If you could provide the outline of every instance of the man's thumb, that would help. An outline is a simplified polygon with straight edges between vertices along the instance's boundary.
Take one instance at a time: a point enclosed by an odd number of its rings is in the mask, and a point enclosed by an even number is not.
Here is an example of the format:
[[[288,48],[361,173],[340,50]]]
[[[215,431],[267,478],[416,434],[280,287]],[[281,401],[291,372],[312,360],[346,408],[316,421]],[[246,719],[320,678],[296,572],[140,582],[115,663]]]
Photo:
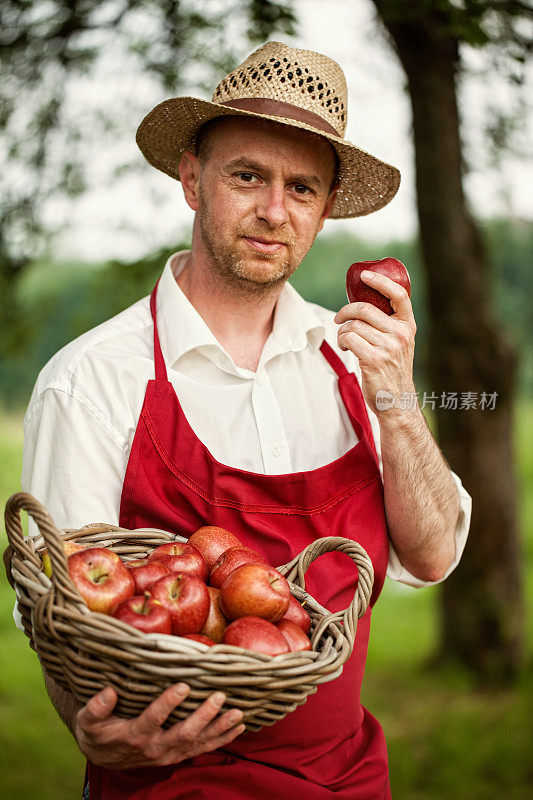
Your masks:
[[[116,704],[118,697],[116,691],[110,687],[107,687],[89,700],[85,706],[79,711],[78,722],[82,724],[106,719],[111,713]]]

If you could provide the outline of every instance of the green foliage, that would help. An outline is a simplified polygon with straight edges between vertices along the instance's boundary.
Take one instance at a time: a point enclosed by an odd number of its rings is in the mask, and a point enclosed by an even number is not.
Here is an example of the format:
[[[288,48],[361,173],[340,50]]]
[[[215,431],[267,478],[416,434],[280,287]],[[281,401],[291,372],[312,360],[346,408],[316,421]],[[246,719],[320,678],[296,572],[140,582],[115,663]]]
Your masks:
[[[276,2],[273,0],[248,0],[247,3],[250,25],[247,33],[248,37],[251,42],[262,43],[267,40],[271,32],[275,29],[289,36],[294,36],[296,33],[296,18],[289,3]]]
[[[97,138],[104,148],[113,131],[116,139],[132,127],[131,119],[141,120],[144,108],[136,93],[126,93],[109,108],[104,95],[101,107],[94,111],[89,104],[82,115],[70,114],[69,93],[82,76],[91,75],[102,59],[114,53],[123,69],[154,81],[154,94],[178,94],[184,83],[209,95],[222,76],[239,64],[240,57],[235,48],[235,37],[228,34],[228,26],[235,16],[249,22],[252,41],[278,33],[294,34],[296,22],[289,3],[272,0],[248,0],[240,5],[227,0],[215,3],[204,0],[186,3],[175,0],[82,0],[68,3],[58,0],[4,0],[0,5],[0,146],[3,188],[0,198],[0,323],[6,332],[0,341],[0,356],[17,351],[17,343],[26,333],[18,323],[24,312],[17,304],[17,287],[29,262],[43,252],[61,224],[54,230],[47,212],[53,199],[79,196],[87,189],[91,167],[87,157],[88,145]],[[116,174],[149,168],[140,158],[125,159],[116,165]],[[183,75],[192,64],[197,68]]]
[[[521,0],[373,0],[385,25],[394,24],[399,21],[404,22],[428,23],[428,34],[431,30],[439,37],[448,38],[476,47],[481,47],[493,42],[500,44],[513,43],[522,47],[525,43],[520,32],[520,27],[513,28],[513,18],[525,19],[531,15],[531,7]]]
[[[115,261],[103,265],[73,264],[56,264],[49,261],[36,262],[27,271],[20,285],[17,300],[24,323],[25,337],[17,353],[2,357],[0,376],[0,402],[8,406],[18,406],[26,404],[39,371],[54,353],[74,338],[118,313],[150,292],[171,251],[161,251],[148,258],[131,263]],[[424,364],[429,356],[427,352],[427,315],[424,278],[416,241],[392,241],[377,244],[345,234],[337,235],[320,235],[290,281],[306,299],[336,311],[346,303],[345,277],[348,266],[355,261],[368,260],[393,255],[405,263],[411,275],[413,304],[418,326],[415,366],[416,383],[423,389]],[[533,393],[533,316],[528,298],[530,283],[530,266],[533,249],[533,224],[496,220],[485,226],[484,231],[493,264],[492,281],[497,310],[504,324],[516,339],[523,354],[521,384],[522,392]],[[190,244],[182,240],[172,250],[186,249]]]
[[[484,233],[493,265],[492,290],[496,303],[496,311],[504,326],[516,342],[522,356],[520,368],[520,386],[530,394],[533,390],[533,305],[531,301],[532,280],[531,275],[531,263],[533,251],[533,224],[520,220],[511,221],[499,219],[484,227]]]

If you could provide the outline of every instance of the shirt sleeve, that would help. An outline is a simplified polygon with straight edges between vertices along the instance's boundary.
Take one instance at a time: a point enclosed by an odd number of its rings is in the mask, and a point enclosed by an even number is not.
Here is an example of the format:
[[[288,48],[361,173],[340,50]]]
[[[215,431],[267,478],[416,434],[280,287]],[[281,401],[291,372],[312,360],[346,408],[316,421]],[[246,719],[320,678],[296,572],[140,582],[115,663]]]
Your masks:
[[[451,564],[442,578],[433,582],[423,581],[408,571],[402,564],[391,541],[389,541],[389,556],[387,570],[387,577],[415,588],[420,588],[434,585],[443,581],[451,574],[459,562],[465,547],[470,525],[472,505],[472,499],[463,486],[461,480],[452,470],[449,471],[458,489],[460,501],[460,509],[455,531],[455,555]],[[383,476],[379,420],[371,408],[367,404],[367,410],[378,455],[380,472]]]
[[[24,423],[23,466],[21,482],[23,491],[29,492],[43,504],[58,528],[79,528],[89,523],[100,522],[118,525],[121,491],[127,460],[125,445],[109,420],[104,419],[88,398],[77,397],[67,392],[49,388],[42,393],[26,416]],[[39,534],[37,526],[30,517],[28,527],[29,536]],[[19,613],[15,610],[14,617],[18,627],[22,628]]]

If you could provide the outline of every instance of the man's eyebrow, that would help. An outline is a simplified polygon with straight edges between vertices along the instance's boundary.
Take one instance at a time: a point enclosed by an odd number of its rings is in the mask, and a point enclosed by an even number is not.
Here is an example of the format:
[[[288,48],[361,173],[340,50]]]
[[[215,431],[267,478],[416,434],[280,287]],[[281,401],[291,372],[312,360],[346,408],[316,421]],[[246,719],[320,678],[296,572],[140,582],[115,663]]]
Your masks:
[[[237,168],[245,170],[249,170],[259,172],[265,172],[265,167],[255,161],[242,157],[238,157],[224,164],[226,169],[233,169]],[[292,175],[290,180],[295,183],[301,183],[316,187],[318,189],[323,189],[323,183],[317,175],[313,174],[308,175],[302,174]]]

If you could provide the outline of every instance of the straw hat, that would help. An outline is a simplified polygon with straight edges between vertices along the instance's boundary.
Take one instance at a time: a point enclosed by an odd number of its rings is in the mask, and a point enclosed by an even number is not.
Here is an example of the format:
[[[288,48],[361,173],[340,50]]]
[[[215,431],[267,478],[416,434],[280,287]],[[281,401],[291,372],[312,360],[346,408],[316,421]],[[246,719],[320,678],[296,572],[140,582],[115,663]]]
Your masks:
[[[400,181],[399,170],[364,151],[344,138],[347,121],[347,90],[344,72],[335,61],[319,53],[291,47],[283,43],[273,41],[266,44],[254,52],[237,68],[221,80],[214,93],[211,102],[192,97],[171,98],[157,105],[142,121],[136,135],[137,144],[150,164],[179,181],[178,165],[185,150],[195,151],[196,135],[203,124],[212,119],[225,116],[245,116],[266,119],[319,134],[328,140],[337,152],[340,165],[338,176],[340,183],[330,218],[345,218],[366,215],[384,207],[396,194]]]

